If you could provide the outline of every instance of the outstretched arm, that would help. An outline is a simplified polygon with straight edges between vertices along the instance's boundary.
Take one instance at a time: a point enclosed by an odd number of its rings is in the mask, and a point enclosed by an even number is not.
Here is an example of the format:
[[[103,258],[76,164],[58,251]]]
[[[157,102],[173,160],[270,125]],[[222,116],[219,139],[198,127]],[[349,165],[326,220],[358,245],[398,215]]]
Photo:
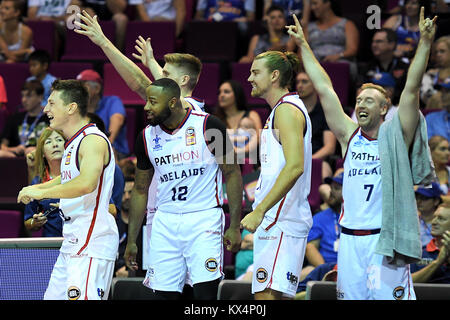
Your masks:
[[[413,140],[420,114],[419,113],[419,98],[421,82],[428,63],[431,48],[436,30],[436,26],[435,22],[437,17],[432,20],[428,18],[424,19],[424,9],[422,6],[420,13],[419,27],[421,36],[414,58],[412,61],[408,71],[406,83],[400,98],[398,112],[405,142],[408,148]]]
[[[296,16],[294,15],[295,26],[287,26],[288,34],[293,38],[300,49],[301,55],[305,70],[313,83],[315,89],[319,96],[325,115],[329,127],[335,135],[342,147],[343,152],[345,152],[349,138],[356,129],[358,125],[351,120],[351,118],[346,115],[341,105],[339,98],[333,88],[333,85],[328,75],[314,55],[306,39],[301,26]]]
[[[97,20],[97,16],[92,17],[84,10],[82,15],[77,13],[77,15],[84,23],[83,25],[80,21],[75,21],[76,26],[80,27],[80,29],[75,29],[74,32],[87,36],[94,43],[100,47],[111,62],[120,75],[132,90],[139,94],[142,98],[146,100],[145,90],[151,83],[151,81],[139,67],[132,61],[128,58],[118,49],[114,45],[104,34]]]

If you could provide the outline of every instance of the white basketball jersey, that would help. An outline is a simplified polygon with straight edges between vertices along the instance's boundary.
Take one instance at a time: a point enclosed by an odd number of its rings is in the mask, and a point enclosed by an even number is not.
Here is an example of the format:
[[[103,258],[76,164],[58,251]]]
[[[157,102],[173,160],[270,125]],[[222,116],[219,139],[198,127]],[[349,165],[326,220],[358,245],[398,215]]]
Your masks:
[[[156,207],[157,199],[157,185],[159,180],[159,176],[155,170],[150,186],[149,187],[148,195],[147,208],[147,213],[152,213],[156,212],[157,206]],[[203,113],[204,111],[204,105],[205,105],[204,101],[202,101],[196,98],[190,97],[186,97],[184,98],[191,106],[192,110],[198,113]]]
[[[267,212],[261,226],[267,230],[276,224],[284,232],[289,235],[302,237],[307,235],[312,225],[312,217],[309,203],[307,198],[310,192],[311,178],[312,154],[311,135],[312,129],[310,119],[307,111],[303,103],[296,93],[289,93],[281,98],[271,112],[261,133],[260,140],[260,151],[261,171],[257,187],[255,191],[255,200],[253,205],[253,209],[265,198],[272,188],[286,162],[284,156],[281,143],[275,138],[274,123],[274,118],[275,112],[278,106],[283,103],[289,103],[301,110],[305,118],[306,124],[306,130],[303,137],[297,137],[304,140],[304,147],[303,151],[304,161],[304,171],[290,191],[276,204]]]
[[[381,171],[381,166],[378,147],[378,140],[366,136],[359,127],[353,134],[349,141],[347,151],[344,157],[344,175],[342,192],[344,201],[339,221],[342,226],[351,229],[376,229],[381,227],[382,213],[382,194]]]
[[[91,193],[72,199],[60,199],[60,208],[64,216],[63,233],[64,240],[61,247],[61,252],[68,253],[74,255],[86,255],[92,257],[110,260],[115,260],[117,253],[119,240],[117,226],[114,218],[108,211],[114,180],[115,160],[113,151],[107,137],[93,124],[88,124],[82,128],[70,139],[65,143],[65,150],[61,162],[61,183],[64,184],[80,175],[78,159],[78,151],[83,138],[90,134],[94,134],[103,137],[108,143],[110,156],[110,160],[107,166],[105,166],[99,180],[97,188]]]
[[[193,111],[200,112],[205,112],[205,102],[196,98],[192,97],[185,97],[184,99],[190,104],[193,110]]]
[[[163,212],[176,213],[184,213],[204,210],[222,205],[222,175],[214,156],[209,150],[205,140],[204,133],[206,121],[210,114],[204,113],[198,113],[189,109],[185,117],[176,130],[170,131],[160,126],[147,126],[144,132],[144,142],[147,154],[159,179],[157,185],[156,207]]]

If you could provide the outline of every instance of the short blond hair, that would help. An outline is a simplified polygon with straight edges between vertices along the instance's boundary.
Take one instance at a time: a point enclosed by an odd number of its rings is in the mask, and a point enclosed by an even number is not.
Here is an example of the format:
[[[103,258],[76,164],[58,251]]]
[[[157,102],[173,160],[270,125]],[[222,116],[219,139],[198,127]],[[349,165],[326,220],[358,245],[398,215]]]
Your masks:
[[[384,99],[383,100],[381,103],[381,106],[386,105],[388,109],[391,107],[391,100],[388,95],[386,90],[381,86],[373,83],[364,83],[360,88],[361,92],[362,91],[366,89],[374,89],[381,93]],[[383,120],[385,117],[384,115]]]
[[[202,63],[199,58],[195,57],[194,55],[183,53],[171,53],[164,55],[164,59],[165,63],[169,63],[183,69],[190,78],[190,79],[187,85],[189,90],[193,90],[197,84],[202,68]]]

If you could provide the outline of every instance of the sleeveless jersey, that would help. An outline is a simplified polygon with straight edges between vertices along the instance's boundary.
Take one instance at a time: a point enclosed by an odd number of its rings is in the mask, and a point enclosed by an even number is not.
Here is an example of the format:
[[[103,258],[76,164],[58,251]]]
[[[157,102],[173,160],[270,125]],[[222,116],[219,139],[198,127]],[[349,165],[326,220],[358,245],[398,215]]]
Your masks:
[[[184,99],[190,104],[193,111],[200,112],[205,112],[205,102],[199,99],[192,97],[185,97]]]
[[[311,123],[306,108],[296,93],[289,93],[281,98],[271,112],[261,133],[260,140],[260,150],[261,172],[255,192],[255,200],[253,206],[253,210],[265,198],[272,188],[286,162],[284,156],[281,143],[275,138],[274,125],[274,118],[275,112],[278,106],[283,103],[289,103],[301,110],[305,118],[306,124],[306,129],[303,137],[297,137],[304,140],[304,147],[303,151],[304,159],[304,172],[298,179],[290,191],[276,204],[267,212],[261,226],[267,230],[276,224],[284,232],[289,235],[302,237],[307,235],[312,225],[312,218],[310,206],[307,198],[310,192],[311,178],[312,154],[311,134],[312,130]]]
[[[114,182],[115,160],[112,148],[107,138],[94,124],[90,123],[83,127],[71,138],[65,143],[65,150],[61,162],[61,183],[64,184],[80,175],[78,157],[79,148],[83,138],[90,134],[94,134],[103,137],[108,144],[110,157],[108,165],[104,166],[103,171],[100,177],[97,188],[91,193],[72,199],[60,199],[60,208],[64,217],[63,232],[64,239],[60,251],[66,253],[77,255],[87,255],[91,257],[100,258],[110,260],[116,260],[119,239],[117,226],[114,218],[108,211],[109,203],[111,196]]]
[[[148,193],[147,210],[148,213],[152,213],[156,212],[157,206],[156,208],[157,198],[157,186],[159,178],[159,177],[156,171],[155,171],[150,185]],[[192,97],[187,97],[183,98],[191,105],[192,110],[198,113],[200,113],[205,112],[204,107],[205,103],[199,99]]]
[[[344,157],[344,174],[342,194],[344,201],[339,221],[342,226],[351,229],[376,229],[381,227],[382,213],[382,194],[381,171],[381,164],[379,156],[378,141],[367,136],[358,128],[353,134],[350,139],[346,153]]]
[[[206,120],[210,116],[206,113],[198,113],[189,109],[186,116],[177,128],[171,131],[161,126],[147,126],[143,132],[143,136],[146,152],[154,168],[156,174],[159,179],[157,183],[156,207],[163,212],[176,213],[186,213],[208,209],[222,205],[222,175],[214,156],[209,150],[204,135]]]

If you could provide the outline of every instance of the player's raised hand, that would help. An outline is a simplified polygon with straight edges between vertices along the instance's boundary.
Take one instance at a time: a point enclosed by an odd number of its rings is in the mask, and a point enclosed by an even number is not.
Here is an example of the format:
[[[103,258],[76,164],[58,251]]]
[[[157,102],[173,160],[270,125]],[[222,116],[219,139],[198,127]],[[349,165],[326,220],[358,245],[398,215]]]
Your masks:
[[[151,38],[147,38],[146,40],[141,36],[140,35],[136,41],[136,43],[135,48],[139,54],[133,53],[132,52],[133,57],[134,57],[139,60],[148,68],[149,66],[149,62],[154,59],[153,49],[151,45]]]
[[[101,28],[98,22],[96,14],[93,18],[84,10],[83,10],[82,14],[78,13],[77,16],[79,18],[84,22],[84,24],[79,21],[76,21],[73,23],[81,29],[74,29],[75,32],[86,36],[94,43],[100,47],[108,41]]]
[[[292,25],[286,26],[288,34],[295,40],[296,44],[300,47],[306,40],[303,30],[299,21],[295,14],[293,14],[294,21],[295,25]]]
[[[425,40],[433,41],[436,30],[436,24],[437,16],[435,16],[432,20],[429,18],[424,18],[424,7],[421,7],[420,12],[419,26],[421,38]]]

